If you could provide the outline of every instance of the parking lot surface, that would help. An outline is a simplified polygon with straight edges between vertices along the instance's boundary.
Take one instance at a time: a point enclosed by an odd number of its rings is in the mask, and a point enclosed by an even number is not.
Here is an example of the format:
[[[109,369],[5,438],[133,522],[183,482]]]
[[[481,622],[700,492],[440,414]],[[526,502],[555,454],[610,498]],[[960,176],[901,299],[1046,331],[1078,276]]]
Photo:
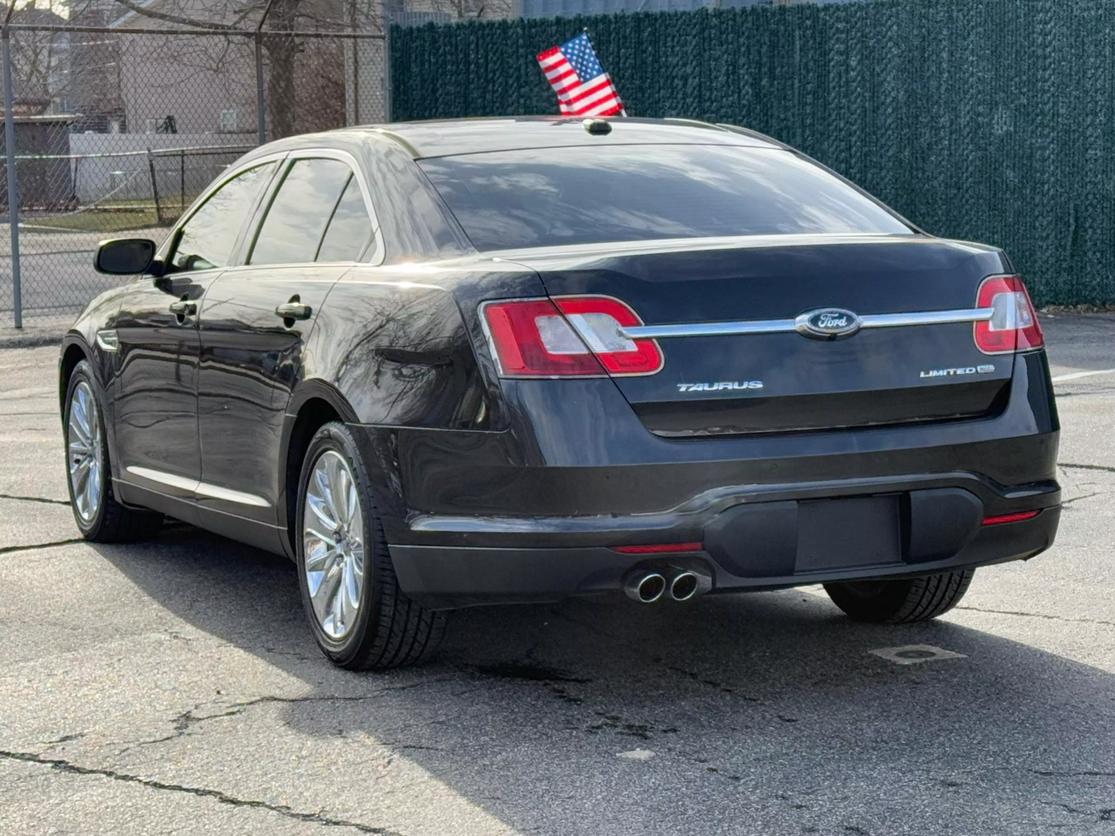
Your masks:
[[[120,284],[120,278],[96,273],[90,267],[98,242],[106,238],[127,237],[153,238],[160,241],[165,237],[166,229],[123,230],[111,233],[63,231],[37,225],[33,218],[20,224],[21,301],[24,315],[31,324],[41,317],[66,317],[66,312],[82,307],[85,302],[101,292]],[[9,224],[0,222],[0,276],[10,276],[12,272]],[[12,320],[13,303],[9,282],[5,280],[0,291],[0,322],[7,326]]]
[[[458,612],[440,654],[425,667],[384,674],[333,670],[318,653],[303,618],[292,563],[181,525],[168,525],[157,541],[103,547],[80,542],[67,504],[53,348],[0,350],[0,808],[0,833],[79,832],[486,834],[509,832],[573,833],[954,834],[1115,833],[1115,316],[1055,316],[1044,320],[1062,419],[1061,476],[1066,502],[1055,548],[1032,561],[981,569],[961,606],[933,624],[896,627],[859,626],[842,617],[817,587],[643,607],[619,598]],[[924,652],[887,652],[912,645],[929,647]]]

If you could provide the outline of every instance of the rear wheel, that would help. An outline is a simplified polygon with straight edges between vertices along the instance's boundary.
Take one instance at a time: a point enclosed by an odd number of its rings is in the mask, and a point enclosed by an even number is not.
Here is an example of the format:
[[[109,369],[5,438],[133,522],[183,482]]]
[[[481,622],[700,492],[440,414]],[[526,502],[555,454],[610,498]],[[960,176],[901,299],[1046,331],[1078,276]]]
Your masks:
[[[344,424],[333,422],[321,427],[310,443],[300,476],[297,513],[297,544],[299,577],[304,607],[319,648],[334,664],[351,669],[381,669],[414,664],[436,649],[444,630],[445,614],[428,610],[407,598],[399,588],[370,490],[366,469],[354,439]]]
[[[908,579],[846,582],[825,584],[825,589],[832,601],[851,618],[861,621],[892,624],[917,622],[935,618],[957,605],[966,592],[974,575],[974,569],[965,569]]]
[[[145,538],[156,532],[162,523],[162,515],[124,506],[116,500],[111,481],[111,470],[99,390],[88,362],[82,361],[75,368],[68,383],[64,419],[64,439],[66,450],[69,494],[75,521],[84,538],[96,542],[122,542]]]

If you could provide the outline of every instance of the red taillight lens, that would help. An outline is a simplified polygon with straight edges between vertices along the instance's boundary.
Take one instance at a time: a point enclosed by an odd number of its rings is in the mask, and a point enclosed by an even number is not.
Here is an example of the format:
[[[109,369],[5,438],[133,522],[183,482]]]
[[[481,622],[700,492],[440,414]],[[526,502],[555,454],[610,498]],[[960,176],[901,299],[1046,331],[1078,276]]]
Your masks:
[[[1021,278],[1017,276],[991,276],[982,281],[977,294],[977,308],[994,310],[990,320],[975,323],[974,334],[976,345],[985,354],[996,354],[1040,348],[1044,345],[1043,334],[1035,310]]]
[[[1038,509],[985,517],[982,521],[982,526],[991,526],[1022,521],[1032,519],[1040,513],[1040,509]]]
[[[604,369],[586,347],[550,299],[487,303],[482,309],[492,350],[502,377],[542,377],[572,375],[605,375]]]
[[[616,552],[630,555],[683,553],[701,551],[704,543],[698,542],[685,542],[683,543],[652,544],[617,546],[610,547]]]
[[[652,374],[662,369],[663,356],[654,340],[633,340],[622,334],[621,327],[641,325],[641,321],[631,308],[616,299],[599,295],[491,302],[482,305],[481,311],[501,377],[602,376],[606,373],[615,376]]]

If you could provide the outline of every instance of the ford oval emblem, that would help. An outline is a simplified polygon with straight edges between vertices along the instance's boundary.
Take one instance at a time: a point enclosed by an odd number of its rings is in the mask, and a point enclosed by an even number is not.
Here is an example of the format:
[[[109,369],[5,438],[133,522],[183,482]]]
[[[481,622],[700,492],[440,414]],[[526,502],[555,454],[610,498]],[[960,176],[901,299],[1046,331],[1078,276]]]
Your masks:
[[[862,326],[862,321],[859,316],[849,310],[834,308],[825,308],[804,313],[798,316],[795,321],[796,330],[803,335],[814,338],[831,340],[850,336],[858,332]]]

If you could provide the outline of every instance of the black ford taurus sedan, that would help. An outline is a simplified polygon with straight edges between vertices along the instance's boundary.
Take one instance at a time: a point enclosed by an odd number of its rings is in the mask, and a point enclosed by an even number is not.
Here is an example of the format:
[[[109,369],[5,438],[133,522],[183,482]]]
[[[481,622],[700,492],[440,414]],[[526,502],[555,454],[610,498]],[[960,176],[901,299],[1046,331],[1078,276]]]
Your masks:
[[[105,241],[96,255],[100,271],[142,275],[95,299],[65,337],[59,375],[69,479],[77,526],[92,541],[148,536],[168,515],[296,560],[305,609],[318,644],[331,661],[352,669],[416,662],[437,643],[448,608],[623,591],[638,602],[686,601],[702,594],[823,583],[835,604],[855,619],[892,623],[933,618],[958,603],[978,565],[1033,557],[1051,545],[1061,500],[1055,477],[1058,425],[1041,331],[1027,292],[1006,256],[994,247],[932,238],[818,163],[773,140],[743,129],[678,120],[526,118],[432,122],[349,129],[278,141],[246,154],[202,194],[160,246],[145,240]]]

